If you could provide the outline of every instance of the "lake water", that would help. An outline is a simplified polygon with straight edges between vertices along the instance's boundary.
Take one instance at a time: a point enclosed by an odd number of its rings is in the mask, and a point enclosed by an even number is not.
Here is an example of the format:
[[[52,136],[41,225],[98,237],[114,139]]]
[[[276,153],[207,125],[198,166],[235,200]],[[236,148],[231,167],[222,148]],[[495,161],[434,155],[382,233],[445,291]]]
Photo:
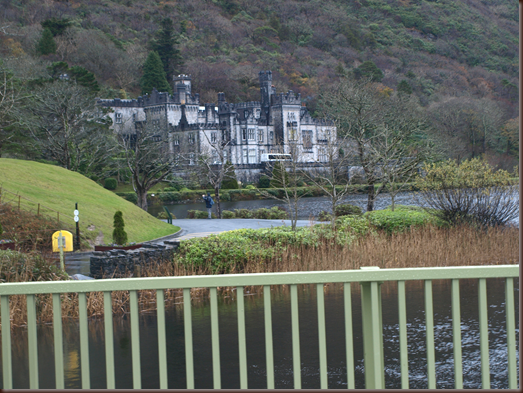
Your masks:
[[[481,388],[477,288],[477,280],[462,280],[461,285],[461,322],[464,382],[464,388]],[[330,285],[325,290],[328,375],[329,388],[347,388],[342,286]],[[433,281],[437,388],[453,388],[454,378],[453,370],[450,283],[446,281]],[[410,383],[410,388],[427,388],[426,370],[425,325],[423,286],[421,282],[407,282],[407,318]],[[315,286],[299,286],[299,305],[302,388],[320,388],[316,296]],[[490,371],[492,388],[507,388],[507,352],[504,305],[504,280],[488,279]],[[289,291],[285,288],[272,288],[272,310],[276,388],[293,388],[291,329]],[[263,309],[263,298],[260,293],[246,293],[245,302],[248,369],[248,388],[266,388],[266,374]],[[239,379],[236,301],[228,297],[219,296],[219,318],[222,388],[239,389]],[[205,298],[192,304],[195,372],[195,388],[200,389],[212,388],[212,374],[210,312],[209,301]],[[400,388],[397,300],[396,283],[386,283],[382,286],[384,335],[385,379],[387,388]],[[186,389],[183,311],[180,305],[170,304],[166,310],[168,371],[169,389]],[[142,388],[159,388],[156,315],[154,311],[141,315],[140,323]],[[132,389],[131,341],[129,317],[114,317],[115,340],[116,388]],[[74,322],[64,323],[64,355],[66,388],[81,388],[78,324]],[[105,355],[103,331],[103,320],[91,320],[89,326],[91,388],[105,388]],[[53,334],[52,327],[44,325],[38,328],[39,346],[40,388],[54,388]],[[352,284],[352,299],[356,388],[364,388],[360,286]],[[13,331],[13,367],[15,388],[28,388],[27,334],[23,327]],[[516,325],[516,341],[519,337],[519,285],[515,281]]]

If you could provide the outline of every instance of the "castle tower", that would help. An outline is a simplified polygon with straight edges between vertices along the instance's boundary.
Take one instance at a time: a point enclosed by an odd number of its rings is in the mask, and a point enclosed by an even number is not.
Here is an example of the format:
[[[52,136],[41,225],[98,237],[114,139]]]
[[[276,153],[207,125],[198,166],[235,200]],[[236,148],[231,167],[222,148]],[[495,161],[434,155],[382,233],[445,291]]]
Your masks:
[[[173,77],[174,86],[173,91],[177,91],[178,90],[177,86],[180,85],[184,85],[186,94],[190,96],[191,94],[191,81],[192,79],[190,75],[180,74],[180,75]]]
[[[260,71],[259,74],[260,89],[261,97],[261,107],[269,107],[271,102],[270,97],[273,92],[272,83],[272,71]]]

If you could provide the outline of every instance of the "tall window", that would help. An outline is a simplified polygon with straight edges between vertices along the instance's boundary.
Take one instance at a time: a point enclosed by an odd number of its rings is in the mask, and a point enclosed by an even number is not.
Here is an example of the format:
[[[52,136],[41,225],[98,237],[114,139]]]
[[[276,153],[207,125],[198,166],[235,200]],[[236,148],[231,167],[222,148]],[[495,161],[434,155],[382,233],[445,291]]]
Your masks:
[[[217,139],[217,132],[211,132],[210,137],[211,144],[212,143],[216,143]]]
[[[255,129],[253,128],[249,128],[248,131],[248,139],[251,140],[255,140]]]
[[[259,142],[263,142],[263,132],[262,130],[258,130],[258,140]]]
[[[189,136],[189,144],[194,144],[195,142],[195,135],[192,133],[190,133]]]
[[[242,129],[242,140],[246,140],[246,129]]]
[[[247,159],[247,149],[243,149],[243,155],[242,159],[243,157],[243,162],[244,164],[248,162]]]
[[[256,150],[254,149],[249,149],[249,163],[256,163]]]
[[[179,136],[175,136],[174,139],[173,143],[174,143],[175,146],[178,146],[179,144]]]
[[[274,132],[272,131],[270,131],[269,136],[270,142],[273,142],[274,138]]]
[[[120,124],[122,123],[122,113],[118,112],[116,112],[115,115],[115,123]]]
[[[308,130],[302,132],[303,145],[303,149],[306,151],[308,151],[312,150],[312,131]]]

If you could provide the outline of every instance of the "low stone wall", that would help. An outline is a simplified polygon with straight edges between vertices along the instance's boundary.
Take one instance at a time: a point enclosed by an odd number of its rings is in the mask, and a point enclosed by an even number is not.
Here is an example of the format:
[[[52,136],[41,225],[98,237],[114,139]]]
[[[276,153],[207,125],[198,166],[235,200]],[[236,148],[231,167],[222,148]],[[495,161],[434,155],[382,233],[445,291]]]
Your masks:
[[[115,278],[128,277],[132,272],[132,276],[139,276],[141,266],[157,261],[171,261],[174,253],[179,246],[179,241],[164,241],[164,245],[154,245],[144,244],[141,248],[133,250],[113,250],[105,252],[94,252],[90,258],[90,276],[96,279],[105,278]]]

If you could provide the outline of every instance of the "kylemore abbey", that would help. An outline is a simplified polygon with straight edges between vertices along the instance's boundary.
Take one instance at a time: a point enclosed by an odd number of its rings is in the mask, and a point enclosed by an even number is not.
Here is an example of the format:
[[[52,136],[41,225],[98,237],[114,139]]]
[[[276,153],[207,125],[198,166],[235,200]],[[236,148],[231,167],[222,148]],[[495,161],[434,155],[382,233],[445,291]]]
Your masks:
[[[191,77],[187,75],[179,75],[174,78],[174,94],[153,90],[151,94],[133,99],[100,100],[98,104],[113,109],[111,115],[115,131],[119,133],[133,135],[138,127],[154,127],[159,137],[169,141],[169,150],[171,154],[188,153],[188,158],[205,151],[215,155],[217,163],[219,162],[217,150],[211,147],[219,143],[224,157],[234,165],[238,178],[245,180],[257,177],[266,153],[285,153],[296,152],[299,161],[305,166],[327,160],[321,147],[326,145],[330,138],[336,138],[336,127],[326,121],[312,118],[306,107],[302,105],[301,96],[290,91],[286,93],[277,93],[272,83],[272,71],[260,71],[259,76],[261,101],[234,103],[227,102],[224,93],[218,93],[217,103],[200,104],[199,94],[193,94],[191,90]]]

